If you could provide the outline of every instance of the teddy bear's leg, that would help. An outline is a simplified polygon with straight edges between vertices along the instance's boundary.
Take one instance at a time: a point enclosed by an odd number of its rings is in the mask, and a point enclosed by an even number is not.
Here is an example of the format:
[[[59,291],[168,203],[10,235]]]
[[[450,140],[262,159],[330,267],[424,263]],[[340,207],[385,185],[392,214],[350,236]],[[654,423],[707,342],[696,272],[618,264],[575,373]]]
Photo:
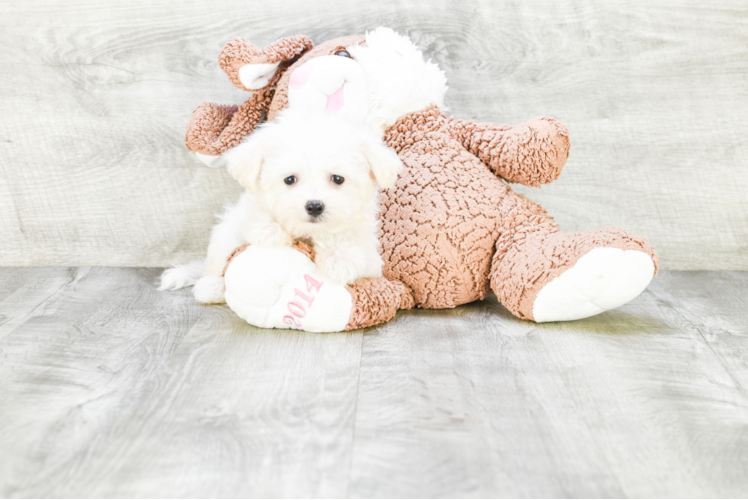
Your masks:
[[[329,279],[314,265],[314,251],[302,243],[297,242],[294,247],[269,248],[250,246],[235,253],[229,261],[224,272],[226,302],[233,311],[250,324],[266,328],[286,328],[299,329],[311,332],[331,332],[353,330],[386,321],[393,318],[398,308],[412,308],[413,300],[409,290],[402,283],[389,281],[383,278],[360,279],[350,285],[341,285]]]
[[[352,330],[369,326],[388,321],[394,317],[398,309],[411,309],[414,305],[414,297],[406,285],[399,281],[389,280],[385,278],[362,278],[346,286],[353,299],[353,308],[345,330]]]
[[[568,158],[570,145],[568,129],[560,122],[550,117],[539,117],[517,125],[501,125],[490,123],[479,123],[451,118],[447,124],[450,134],[491,169],[495,174],[510,182],[537,187],[549,183],[558,178]]]
[[[497,250],[492,262],[490,283],[499,300],[516,316],[540,322],[574,320],[591,316],[621,306],[641,293],[657,272],[658,258],[653,248],[646,239],[632,232],[612,227],[574,233],[559,231],[554,221],[536,205],[535,214],[528,210],[509,213],[504,223],[504,230],[497,243]],[[528,200],[510,192],[521,202],[529,204]]]

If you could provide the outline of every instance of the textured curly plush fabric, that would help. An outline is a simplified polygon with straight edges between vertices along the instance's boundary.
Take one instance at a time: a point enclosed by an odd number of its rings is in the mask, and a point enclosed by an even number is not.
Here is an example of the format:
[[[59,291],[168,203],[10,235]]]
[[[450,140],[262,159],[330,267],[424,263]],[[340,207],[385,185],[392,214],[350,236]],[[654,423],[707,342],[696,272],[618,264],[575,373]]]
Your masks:
[[[385,277],[403,282],[412,290],[417,306],[429,308],[449,308],[487,296],[490,292],[487,278],[499,230],[497,223],[500,213],[494,201],[502,197],[506,188],[481,162],[450,135],[446,118],[435,105],[426,110],[403,117],[385,132],[385,142],[397,151],[404,165],[395,187],[383,192],[380,201],[382,222],[379,236],[385,264],[383,271]]]
[[[230,40],[219,54],[219,63],[234,84],[240,89],[247,90],[239,79],[239,68],[250,63],[269,63],[282,62],[269,82],[264,88],[257,91],[239,107],[222,105],[206,102],[195,109],[190,120],[185,140],[188,150],[210,156],[218,156],[239,144],[266,117],[270,120],[288,104],[288,86],[292,71],[312,58],[333,54],[339,50],[354,44],[363,43],[365,36],[351,36],[334,39],[313,48],[312,42],[302,34],[276,41],[263,49],[259,49],[246,40],[237,37]]]
[[[405,166],[395,187],[383,193],[380,201],[382,226],[379,234],[385,264],[384,277],[404,282],[413,293],[417,307],[449,308],[486,297],[492,289],[504,305],[517,316],[532,319],[532,305],[538,291],[593,247],[612,247],[645,251],[657,262],[654,250],[645,239],[621,229],[610,228],[573,234],[559,232],[556,222],[538,205],[515,193],[493,173],[504,175],[531,185],[551,181],[558,175],[568,155],[568,130],[551,118],[539,118],[507,134],[508,128],[448,120],[435,105],[403,117],[386,131],[385,141],[397,151]],[[507,151],[520,163],[504,162]]]
[[[190,120],[185,140],[188,149],[194,152],[212,156],[217,156],[239,144],[260,123],[272,100],[274,93],[274,89],[265,89],[256,93],[239,107],[222,105],[206,102],[195,109]]]
[[[559,231],[551,218],[547,216],[529,217],[521,223],[505,231],[497,245],[497,251],[493,258],[490,280],[491,285],[501,303],[520,318],[533,320],[533,306],[538,293],[543,286],[574,265],[578,259],[594,248],[616,248],[624,250],[636,250],[645,252],[653,259],[656,275],[659,264],[658,256],[649,242],[635,233],[618,228],[610,227],[574,233]]]
[[[402,283],[381,278],[362,278],[346,286],[353,299],[353,308],[350,321],[344,330],[348,331],[370,326],[387,321],[394,317],[398,309],[409,309],[413,307],[414,301],[407,287]]]
[[[449,308],[486,297],[490,292],[489,275],[497,240],[507,226],[512,227],[518,219],[509,220],[514,211],[526,216],[543,209],[514,193],[474,154],[462,145],[479,145],[488,128],[447,119],[435,105],[426,110],[403,117],[385,132],[385,141],[397,151],[405,166],[395,187],[382,194],[380,239],[385,263],[384,276],[404,282],[412,290],[417,306],[428,308]],[[540,156],[531,154],[529,150],[542,140],[527,133],[528,152],[522,156],[536,161],[535,170],[546,171],[548,160],[565,159],[568,153],[568,140],[549,139],[548,155]],[[490,140],[492,148],[484,148],[483,160],[490,164],[502,164],[492,152],[499,154],[506,149],[505,141],[517,152],[525,145],[517,143],[518,134],[493,134]],[[476,139],[469,134],[476,131]]]
[[[464,148],[484,162],[495,174],[509,182],[538,187],[542,184],[549,183],[558,178],[568,157],[570,145],[568,129],[555,119],[548,117],[541,117],[515,126],[486,123],[478,123],[451,118],[447,123],[450,134],[462,144]]]
[[[303,35],[297,35],[290,37],[282,38],[270,44],[264,48],[258,48],[243,38],[237,37],[231,39],[224,47],[219,54],[219,64],[229,77],[231,81],[237,88],[248,91],[252,90],[245,87],[239,77],[239,70],[246,64],[254,64],[277,63],[292,60],[296,57],[313,48],[313,43],[309,38]],[[274,87],[283,69],[275,74],[264,88]]]
[[[333,55],[340,50],[355,44],[362,44],[366,38],[362,35],[360,36],[354,36],[342,37],[327,41],[315,47],[297,60],[284,72],[278,81],[277,86],[276,93],[268,111],[268,120],[273,120],[278,112],[285,108],[288,103],[288,91],[290,79],[294,70],[304,64],[311,59],[322,56]]]

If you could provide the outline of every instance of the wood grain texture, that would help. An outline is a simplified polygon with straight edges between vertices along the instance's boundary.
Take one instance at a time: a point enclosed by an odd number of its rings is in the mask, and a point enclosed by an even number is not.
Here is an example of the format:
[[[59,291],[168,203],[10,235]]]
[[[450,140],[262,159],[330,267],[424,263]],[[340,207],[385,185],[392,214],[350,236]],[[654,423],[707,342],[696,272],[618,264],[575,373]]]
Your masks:
[[[58,287],[58,273],[48,269],[46,278],[36,269],[15,270],[16,275],[26,274],[26,282],[48,283],[49,287],[39,288],[42,301],[31,313],[21,310],[2,326],[0,376],[3,381],[0,397],[0,450],[0,496],[36,497],[59,496],[77,484],[99,457],[97,453],[101,443],[138,408],[139,395],[152,381],[155,375],[196,320],[201,310],[188,293],[163,294],[156,291],[154,285],[158,269],[81,268],[62,272],[70,279],[49,298],[48,290]]]
[[[225,308],[196,306],[189,290],[169,293],[155,291],[156,270],[96,268],[72,271],[73,279],[50,299],[46,289],[37,294],[44,301],[28,319],[0,338],[0,379],[4,380],[0,393],[0,497],[127,497],[154,496],[183,497],[267,496],[345,496],[347,485],[362,333],[320,335],[262,330],[250,326]],[[0,274],[35,278],[37,269],[15,269]],[[54,274],[46,281],[54,288]]]
[[[748,371],[748,323],[744,305],[748,290],[747,273],[663,273],[643,295],[620,309],[581,321],[537,325],[514,318],[493,298],[451,311],[415,311],[401,314],[396,323],[367,333],[364,337],[351,484],[352,497],[740,497],[748,490],[748,398],[745,382]]]
[[[65,497],[124,497],[158,496],[199,498],[212,497],[342,497],[347,489],[362,334],[308,334],[303,332],[262,330],[249,326],[224,306],[214,306],[205,311],[159,374],[142,393],[127,420],[116,426],[96,450],[101,459],[90,465],[77,483],[63,490]]]
[[[251,328],[223,306],[197,307],[188,291],[155,292],[156,269],[98,268],[0,268],[0,497],[743,497],[748,488],[748,272],[663,272],[639,298],[624,307],[586,320],[538,325],[514,318],[492,298],[452,310],[403,312],[384,326],[338,335]]]
[[[73,279],[72,270],[65,268],[36,268],[32,269],[16,268],[0,268],[0,339],[7,332],[12,332],[15,327],[28,319],[36,308],[55,294]]]
[[[0,263],[7,265],[166,265],[202,256],[215,213],[240,190],[224,171],[205,169],[184,149],[183,136],[190,112],[203,100],[240,104],[248,95],[234,88],[217,66],[217,53],[228,38],[239,34],[263,45],[285,35],[304,33],[318,41],[386,25],[408,35],[446,71],[451,86],[446,102],[455,117],[498,122],[520,122],[538,115],[552,115],[570,126],[572,142],[571,157],[560,180],[540,190],[517,188],[549,209],[565,229],[578,230],[618,224],[647,236],[660,252],[664,269],[748,269],[748,124],[744,117],[748,104],[748,31],[748,7],[741,1],[699,2],[692,0],[610,3],[534,0],[525,2],[392,0],[377,2],[338,0],[313,4],[299,0],[272,2],[227,0],[221,3],[154,1],[100,3],[80,0],[64,4],[40,0],[6,5],[0,23],[0,87]]]

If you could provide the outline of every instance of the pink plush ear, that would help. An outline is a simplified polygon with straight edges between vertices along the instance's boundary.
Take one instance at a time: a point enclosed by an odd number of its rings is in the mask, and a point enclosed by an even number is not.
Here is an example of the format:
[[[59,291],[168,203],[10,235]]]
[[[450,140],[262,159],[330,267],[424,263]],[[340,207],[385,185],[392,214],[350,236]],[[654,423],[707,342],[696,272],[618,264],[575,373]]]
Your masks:
[[[275,85],[283,72],[290,64],[280,64],[279,69],[271,67],[282,62],[291,60],[305,53],[313,48],[313,43],[309,38],[303,35],[294,35],[296,36],[282,38],[261,49],[255,46],[248,41],[238,37],[233,38],[224,46],[219,55],[219,63],[221,67],[227,74],[234,85],[243,90],[259,90],[259,88],[249,88],[244,85],[240,77],[241,68],[248,65],[259,65],[267,71],[267,75],[268,83],[261,88],[265,88]]]

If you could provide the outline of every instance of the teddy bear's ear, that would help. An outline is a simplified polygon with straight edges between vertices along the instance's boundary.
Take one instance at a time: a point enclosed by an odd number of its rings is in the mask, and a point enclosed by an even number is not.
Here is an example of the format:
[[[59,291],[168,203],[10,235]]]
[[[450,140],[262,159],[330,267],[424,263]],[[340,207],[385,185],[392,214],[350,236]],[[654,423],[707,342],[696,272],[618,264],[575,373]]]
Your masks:
[[[228,151],[223,155],[226,161],[227,171],[241,186],[253,191],[257,190],[261,168],[271,140],[266,129],[261,129],[249,136],[248,140]]]
[[[258,63],[256,64],[246,64],[239,69],[239,79],[244,87],[250,90],[258,90],[267,86],[270,80],[274,75],[280,63]]]
[[[243,90],[258,90],[275,84],[288,64],[280,65],[284,61],[289,61],[303,54],[313,48],[313,43],[309,38],[303,35],[295,35],[296,36],[282,38],[263,48],[258,48],[246,40],[238,37],[233,38],[224,46],[219,55],[219,63],[221,67],[227,74],[234,85]]]
[[[381,140],[368,139],[363,142],[363,152],[370,166],[371,172],[377,182],[382,189],[387,189],[394,186],[398,176],[403,167],[403,164],[395,151],[384,144]]]

